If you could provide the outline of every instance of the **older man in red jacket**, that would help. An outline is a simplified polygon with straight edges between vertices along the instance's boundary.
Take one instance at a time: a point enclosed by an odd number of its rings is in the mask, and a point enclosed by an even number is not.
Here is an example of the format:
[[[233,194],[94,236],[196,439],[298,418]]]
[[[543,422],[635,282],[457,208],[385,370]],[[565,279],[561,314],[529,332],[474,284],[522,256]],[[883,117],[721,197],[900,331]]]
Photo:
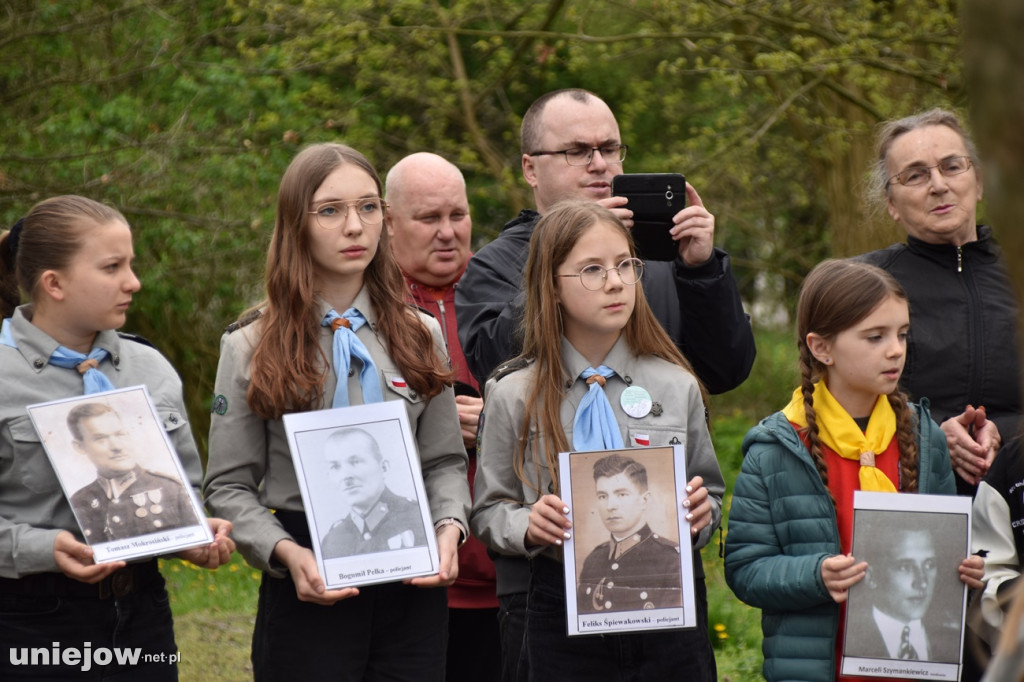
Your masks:
[[[469,462],[470,486],[474,477],[477,426],[482,406],[478,384],[469,370],[458,339],[454,302],[454,289],[470,257],[471,220],[465,182],[458,168],[440,156],[429,153],[415,153],[400,160],[386,176],[387,223],[393,253],[406,279],[410,300],[436,317],[442,328],[455,377],[456,400]],[[447,682],[465,680],[484,681],[500,679],[500,665],[495,570],[482,544],[472,536],[459,552],[459,574],[455,583],[448,588],[450,613]]]

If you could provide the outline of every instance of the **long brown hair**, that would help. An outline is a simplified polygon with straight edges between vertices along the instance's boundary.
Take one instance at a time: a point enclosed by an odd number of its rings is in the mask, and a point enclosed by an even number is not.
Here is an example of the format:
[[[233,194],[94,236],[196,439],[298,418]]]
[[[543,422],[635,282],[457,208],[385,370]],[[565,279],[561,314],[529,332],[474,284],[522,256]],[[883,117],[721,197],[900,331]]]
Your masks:
[[[814,382],[826,375],[826,367],[813,356],[806,342],[807,334],[814,333],[829,341],[870,315],[879,305],[890,297],[907,302],[907,295],[898,281],[887,272],[875,266],[853,260],[826,260],[815,267],[806,277],[801,287],[797,308],[797,339],[802,393],[807,422],[806,433],[810,446],[810,454],[827,489],[828,476],[819,436],[816,413],[813,406]],[[900,456],[901,490],[909,492],[916,492],[918,477],[918,450],[916,440],[916,420],[908,404],[907,396],[897,387],[887,398],[897,418],[897,437]]]
[[[3,317],[10,317],[20,301],[19,288],[32,299],[39,279],[45,270],[61,270],[68,267],[77,252],[81,249],[90,229],[117,221],[128,224],[123,215],[116,209],[91,199],[76,195],[62,195],[46,199],[33,206],[21,222],[16,243],[13,234],[15,230],[9,230],[0,240],[0,311]]]
[[[308,146],[296,156],[286,170],[280,183],[275,227],[267,257],[266,274],[267,299],[260,304],[262,329],[254,350],[250,367],[252,377],[247,396],[250,408],[264,419],[277,419],[286,411],[312,409],[320,403],[324,379],[331,364],[318,343],[320,329],[315,291],[314,269],[308,234],[309,212],[314,193],[329,175],[340,166],[351,164],[363,170],[375,181],[379,195],[382,188],[378,174],[365,157],[356,150],[342,144],[326,143]],[[393,360],[410,387],[428,399],[441,392],[450,379],[450,372],[435,352],[431,333],[404,300],[404,281],[390,251],[386,226],[382,226],[379,246],[364,274],[364,283],[378,318],[377,331]]]
[[[520,358],[534,362],[534,381],[529,389],[520,440],[514,459],[514,469],[523,482],[540,492],[540,481],[528,481],[525,477],[525,459],[530,437],[530,425],[534,422],[545,443],[545,453],[534,452],[534,463],[538,473],[546,466],[554,483],[558,486],[557,453],[570,449],[560,418],[560,406],[574,377],[569,376],[562,362],[561,339],[564,333],[562,310],[557,301],[556,271],[564,262],[582,235],[599,223],[613,227],[626,239],[631,257],[635,257],[636,251],[630,232],[612,212],[592,202],[569,201],[558,204],[538,221],[530,241],[529,255],[525,271],[525,308],[522,322],[523,348]],[[692,367],[657,321],[646,300],[642,286],[637,284],[634,310],[623,330],[627,344],[635,356],[652,355],[678,365],[694,375]]]

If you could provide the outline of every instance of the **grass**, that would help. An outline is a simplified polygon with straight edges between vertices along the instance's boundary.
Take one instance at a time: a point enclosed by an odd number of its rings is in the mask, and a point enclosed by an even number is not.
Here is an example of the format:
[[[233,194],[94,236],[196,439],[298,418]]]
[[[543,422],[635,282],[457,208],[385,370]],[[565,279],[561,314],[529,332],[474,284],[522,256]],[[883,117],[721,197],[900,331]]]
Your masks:
[[[161,560],[161,571],[166,580],[174,615],[176,640],[180,654],[179,675],[183,682],[198,680],[217,680],[221,682],[247,681],[253,679],[249,656],[258,587],[261,574],[247,565],[237,552],[231,562],[215,571],[209,571],[177,559]]]
[[[175,617],[177,642],[181,657],[179,672],[182,681],[213,680],[228,682],[251,680],[250,644],[260,573],[249,568],[237,553],[230,563],[215,571],[202,570],[178,560],[162,560],[162,572],[167,580]],[[747,431],[757,420],[784,406],[797,382],[796,354],[790,334],[757,331],[758,357],[750,377],[741,387],[725,395],[713,397],[711,403],[713,441],[726,482],[725,515],[727,520],[732,488],[742,460],[740,445]],[[719,544],[715,540],[703,553],[708,591],[710,635],[715,649],[720,681],[737,682],[759,678],[762,665],[760,611],[738,601],[725,583],[723,561],[719,554]]]

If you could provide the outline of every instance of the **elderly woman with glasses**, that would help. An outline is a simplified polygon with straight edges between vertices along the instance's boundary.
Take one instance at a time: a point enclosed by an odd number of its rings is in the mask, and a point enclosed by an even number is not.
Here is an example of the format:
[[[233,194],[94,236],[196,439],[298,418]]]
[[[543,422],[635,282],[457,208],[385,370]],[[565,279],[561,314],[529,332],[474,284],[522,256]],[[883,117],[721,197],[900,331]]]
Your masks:
[[[936,109],[884,124],[880,130],[872,186],[876,201],[908,232],[908,242],[863,255],[862,259],[886,269],[900,281],[910,297],[911,329],[903,386],[915,400],[929,398],[933,415],[945,431],[960,494],[973,494],[988,469],[1003,440],[1017,436],[1021,407],[1017,320],[1018,312],[1004,260],[988,226],[976,223],[976,209],[984,191],[976,148],[953,113]]]

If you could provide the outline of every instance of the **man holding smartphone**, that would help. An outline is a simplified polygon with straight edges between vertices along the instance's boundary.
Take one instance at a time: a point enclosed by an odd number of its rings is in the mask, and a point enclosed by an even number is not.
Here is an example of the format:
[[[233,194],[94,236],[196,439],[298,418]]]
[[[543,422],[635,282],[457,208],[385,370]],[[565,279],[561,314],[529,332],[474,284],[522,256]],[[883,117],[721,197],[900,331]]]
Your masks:
[[[606,103],[587,90],[571,89],[547,93],[534,102],[523,118],[521,135],[523,176],[533,190],[537,211],[527,209],[505,226],[498,238],[474,254],[455,292],[459,336],[469,367],[481,385],[495,368],[518,353],[521,345],[515,331],[521,312],[521,278],[535,221],[560,200],[589,199],[613,211],[626,225],[632,227],[632,213],[625,197],[611,196],[611,179],[622,172],[626,153],[614,115]],[[731,271],[727,252],[714,247],[714,216],[705,208],[696,190],[686,183],[686,206],[675,215],[671,231],[679,246],[678,258],[673,262],[647,261],[642,285],[658,320],[694,366],[696,373],[710,393],[721,393],[737,387],[748,376],[755,356],[754,338]]]
[[[521,340],[516,333],[522,313],[521,281],[533,228],[540,215],[565,199],[591,200],[611,210],[632,228],[632,214],[626,198],[611,196],[611,179],[622,172],[626,152],[614,114],[604,101],[584,89],[568,89],[548,93],[535,100],[524,116],[521,129],[522,171],[533,192],[537,210],[524,210],[504,227],[500,236],[472,257],[455,293],[459,337],[468,365],[482,386],[495,368],[520,352]],[[672,235],[678,242],[678,257],[673,261],[646,261],[642,285],[651,307],[660,323],[692,364],[699,378],[711,393],[722,393],[739,385],[749,375],[756,351],[749,320],[744,312],[726,252],[714,247],[714,217],[705,207],[694,188],[686,184],[686,206],[673,217]],[[526,595],[531,571],[526,558],[495,556],[504,681],[523,679],[526,666],[522,663]],[[695,569],[703,578],[702,562],[696,554]],[[697,595],[704,603],[706,614],[706,592]]]

